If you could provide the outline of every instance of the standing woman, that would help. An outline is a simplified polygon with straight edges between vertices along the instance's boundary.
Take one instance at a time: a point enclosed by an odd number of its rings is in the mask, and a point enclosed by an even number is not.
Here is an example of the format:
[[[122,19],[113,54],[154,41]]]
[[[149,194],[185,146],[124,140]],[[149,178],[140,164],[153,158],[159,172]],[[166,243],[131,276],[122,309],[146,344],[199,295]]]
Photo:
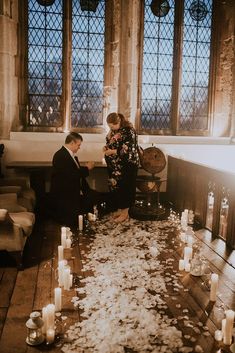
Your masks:
[[[136,178],[138,169],[139,161],[137,145],[137,135],[131,123],[125,119],[124,115],[117,113],[110,113],[107,117],[107,123],[110,129],[110,130],[106,137],[106,144],[103,149],[107,166],[109,178],[109,185],[113,198],[117,211],[114,216],[116,222],[122,222],[129,218],[128,212],[130,207],[134,202],[136,189]]]

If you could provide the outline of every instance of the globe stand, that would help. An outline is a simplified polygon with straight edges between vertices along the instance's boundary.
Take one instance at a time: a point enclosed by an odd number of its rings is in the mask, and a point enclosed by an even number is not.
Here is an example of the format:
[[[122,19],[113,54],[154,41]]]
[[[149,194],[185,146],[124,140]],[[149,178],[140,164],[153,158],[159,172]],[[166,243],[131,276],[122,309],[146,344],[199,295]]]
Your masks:
[[[160,188],[162,184],[167,179],[162,179],[156,176],[152,175],[152,176],[145,175],[143,176],[137,176],[137,186],[139,181],[142,181],[151,183],[155,183],[154,184],[156,191],[152,192],[151,190],[145,192],[137,193],[135,203],[131,208],[129,212],[131,217],[140,220],[161,220],[167,218],[170,212],[164,208],[160,203]]]
[[[145,150],[141,149],[141,154],[140,159],[141,167],[147,172],[152,174],[150,175],[138,175],[136,180],[137,184],[137,188],[141,191],[141,193],[137,193],[135,203],[131,208],[129,212],[131,217],[141,220],[158,220],[163,219],[167,217],[169,212],[160,204],[160,190],[162,183],[167,180],[155,175],[160,172],[164,169],[166,165],[166,161],[164,153],[159,149],[153,146],[146,149]]]

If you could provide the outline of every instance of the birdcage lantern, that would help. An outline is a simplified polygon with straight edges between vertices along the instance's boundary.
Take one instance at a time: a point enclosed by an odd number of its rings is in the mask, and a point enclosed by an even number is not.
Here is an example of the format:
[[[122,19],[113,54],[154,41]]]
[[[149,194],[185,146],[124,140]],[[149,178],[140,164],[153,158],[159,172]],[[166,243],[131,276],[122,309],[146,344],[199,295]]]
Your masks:
[[[42,328],[44,324],[44,323],[39,312],[35,311],[30,314],[30,318],[27,320],[26,325],[28,331],[27,334],[26,343],[32,346],[40,345],[44,340],[44,337],[42,333]]]

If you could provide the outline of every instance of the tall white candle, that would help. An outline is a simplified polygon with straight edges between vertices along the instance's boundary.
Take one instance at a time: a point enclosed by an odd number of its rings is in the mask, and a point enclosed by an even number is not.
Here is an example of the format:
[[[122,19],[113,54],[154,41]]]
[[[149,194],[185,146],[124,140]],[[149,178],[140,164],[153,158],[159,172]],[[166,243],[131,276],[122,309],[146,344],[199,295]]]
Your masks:
[[[93,214],[89,212],[87,216],[88,216],[88,220],[91,221],[93,221]]]
[[[46,342],[49,344],[53,343],[55,338],[55,330],[53,329],[47,329],[46,334]]]
[[[70,274],[70,284],[69,282],[70,289],[73,285],[73,274]]]
[[[48,318],[47,311],[47,307],[43,307],[42,310],[42,319],[44,323],[42,329],[42,333],[45,334],[47,329],[47,324]]]
[[[55,323],[55,305],[53,304],[48,304],[47,307],[47,330],[50,329],[54,329]]]
[[[70,238],[69,238],[67,239],[66,240],[66,248],[71,248],[71,244],[72,242]]]
[[[222,319],[221,326],[222,336],[224,337],[225,330],[226,320],[227,319]]]
[[[64,260],[63,259],[64,255],[63,254],[64,249],[62,245],[59,245],[58,248],[58,261]]]
[[[66,235],[67,239],[70,239],[72,235],[72,232],[69,230],[67,230]]]
[[[60,287],[63,286],[63,274],[64,268],[67,264],[67,260],[61,260],[60,262],[59,260],[58,267],[58,283]]]
[[[66,235],[67,227],[62,226],[61,229],[61,233],[65,233]]]
[[[66,245],[66,233],[61,233],[61,244],[65,249]]]
[[[185,261],[182,259],[180,259],[179,262],[179,270],[182,271],[184,270],[185,266]]]
[[[58,287],[54,289],[54,296],[55,306],[55,310],[56,312],[61,311],[62,305],[62,292],[60,287]]]
[[[190,235],[188,235],[187,238],[187,246],[192,248],[193,242],[193,237]]]
[[[83,229],[83,215],[79,215],[78,217],[78,221],[79,229],[81,232]]]
[[[186,272],[190,272],[191,266],[190,262],[185,262],[185,270]]]
[[[226,313],[226,320],[224,334],[223,341],[225,345],[230,345],[232,342],[232,334],[234,319],[234,314],[235,314],[233,310],[227,310]]]
[[[188,262],[191,258],[192,260],[192,248],[190,247],[185,247],[184,250],[184,260]]]
[[[216,301],[216,295],[218,287],[218,274],[214,273],[212,273],[211,278],[210,296],[210,301]]]
[[[214,336],[215,340],[219,342],[222,341],[223,335],[222,331],[220,330],[216,330],[214,334]]]
[[[67,266],[64,268],[63,275],[63,279],[64,289],[66,290],[70,290],[70,268],[71,267]]]

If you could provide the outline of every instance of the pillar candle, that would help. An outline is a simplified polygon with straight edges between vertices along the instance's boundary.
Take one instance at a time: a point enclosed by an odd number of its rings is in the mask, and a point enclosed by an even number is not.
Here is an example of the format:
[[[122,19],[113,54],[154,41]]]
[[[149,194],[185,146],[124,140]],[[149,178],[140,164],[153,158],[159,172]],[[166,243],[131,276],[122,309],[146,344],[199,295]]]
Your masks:
[[[78,217],[78,221],[79,229],[81,232],[83,229],[83,215],[79,215]]]
[[[70,268],[71,267],[67,266],[64,268],[63,275],[63,281],[64,289],[66,290],[70,290]]]
[[[185,247],[184,250],[184,259],[185,261],[189,261],[192,257],[192,248],[190,247]]]
[[[187,238],[187,246],[192,248],[193,242],[193,237],[190,235],[188,235]]]
[[[64,249],[62,245],[59,245],[58,248],[58,261],[59,261],[63,260],[63,256],[64,258],[63,253]]]
[[[93,214],[89,212],[88,215],[88,219],[89,221],[93,221]]]
[[[65,249],[66,245],[66,233],[61,233],[61,244]]]
[[[66,235],[67,227],[62,226],[61,229],[61,233],[65,233]]]
[[[56,312],[61,311],[62,305],[62,296],[61,289],[62,288],[58,287],[54,289],[54,294],[55,310]]]
[[[53,329],[47,329],[46,334],[46,342],[49,344],[53,343],[55,338],[55,330]]]
[[[73,274],[70,274],[70,284],[69,282],[70,288],[73,286]]]
[[[66,234],[67,239],[70,239],[72,237],[72,233],[69,229],[68,231],[67,229]]]
[[[225,328],[224,332],[223,343],[226,345],[230,345],[232,342],[232,334],[234,318],[234,314],[235,314],[233,310],[227,310],[226,313],[226,317]]]
[[[48,319],[47,311],[47,307],[43,307],[42,310],[42,319],[44,323],[43,327],[42,328],[42,333],[45,334],[47,330],[47,320],[48,322],[47,317]]]
[[[186,272],[190,272],[191,266],[192,265],[188,262],[186,262],[185,265],[185,270]]]
[[[216,330],[214,334],[214,336],[215,340],[219,342],[222,341],[223,335],[221,330]]]
[[[179,270],[182,271],[183,271],[185,267],[185,263],[183,259],[180,259],[179,262]]]
[[[225,329],[226,319],[223,319],[221,323],[221,327],[222,335],[224,338]]]
[[[66,240],[66,248],[71,248],[71,239],[69,238],[67,239]]]
[[[48,304],[47,307],[47,330],[50,329],[54,329],[55,323],[54,324],[55,320],[55,305],[53,304]]]
[[[181,232],[180,235],[180,237],[181,241],[185,243],[186,241],[186,233],[185,232]]]
[[[59,286],[63,286],[63,274],[64,268],[67,264],[67,261],[65,260],[61,260],[60,262],[59,260],[58,267],[58,282]]]
[[[212,273],[211,278],[210,296],[210,301],[216,301],[216,295],[218,287],[218,274],[214,273]]]

